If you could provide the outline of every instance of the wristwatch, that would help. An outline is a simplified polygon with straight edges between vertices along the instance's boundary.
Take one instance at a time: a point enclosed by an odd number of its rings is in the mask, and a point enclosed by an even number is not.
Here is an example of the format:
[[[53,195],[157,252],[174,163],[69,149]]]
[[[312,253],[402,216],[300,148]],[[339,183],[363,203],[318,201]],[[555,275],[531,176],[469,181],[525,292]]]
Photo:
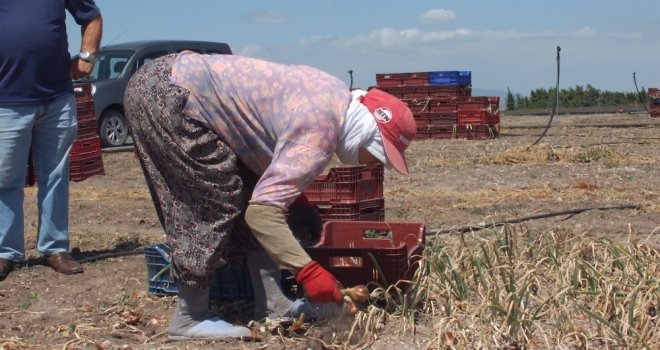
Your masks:
[[[84,52],[80,52],[78,57],[82,60],[90,63],[94,63],[95,61],[95,57],[90,53],[86,51],[82,51]]]

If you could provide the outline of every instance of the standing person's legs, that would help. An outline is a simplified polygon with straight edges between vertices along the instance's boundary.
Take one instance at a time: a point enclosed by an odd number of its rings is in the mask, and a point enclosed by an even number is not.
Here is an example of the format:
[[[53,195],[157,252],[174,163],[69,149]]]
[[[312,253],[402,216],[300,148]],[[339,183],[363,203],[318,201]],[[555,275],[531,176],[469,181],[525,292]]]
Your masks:
[[[169,328],[170,338],[175,340],[218,339],[233,337],[251,337],[251,331],[244,327],[236,327],[210,314],[207,309],[210,288],[219,260],[220,247],[244,205],[243,184],[238,172],[236,155],[204,123],[190,119],[181,113],[188,96],[187,90],[169,84],[173,56],[164,56],[146,65],[134,75],[129,84],[125,97],[125,106],[137,153],[158,215],[172,248],[172,277],[179,284],[178,305]]]
[[[33,130],[32,144],[38,189],[38,209],[39,215],[37,249],[40,254],[46,256],[69,251],[69,235],[68,231],[69,205],[69,155],[77,134],[77,124],[75,96],[73,95],[48,103],[43,114],[37,116]]]
[[[13,261],[24,261],[24,215],[23,211],[24,199],[24,189],[26,184],[27,164],[35,116],[39,109],[39,105],[0,107],[0,279],[4,279],[13,268]]]

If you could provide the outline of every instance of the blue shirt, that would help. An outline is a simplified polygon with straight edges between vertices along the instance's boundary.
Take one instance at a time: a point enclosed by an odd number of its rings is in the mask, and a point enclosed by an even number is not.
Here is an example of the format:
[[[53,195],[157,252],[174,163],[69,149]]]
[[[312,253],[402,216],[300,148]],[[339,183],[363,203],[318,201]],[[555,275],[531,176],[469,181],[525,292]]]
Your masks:
[[[68,41],[66,27],[66,11],[68,11],[79,25],[87,24],[99,15],[100,11],[93,0],[1,0],[0,5],[0,105],[5,106],[44,103],[52,101],[73,93],[72,83],[68,73],[71,58],[68,49]]]

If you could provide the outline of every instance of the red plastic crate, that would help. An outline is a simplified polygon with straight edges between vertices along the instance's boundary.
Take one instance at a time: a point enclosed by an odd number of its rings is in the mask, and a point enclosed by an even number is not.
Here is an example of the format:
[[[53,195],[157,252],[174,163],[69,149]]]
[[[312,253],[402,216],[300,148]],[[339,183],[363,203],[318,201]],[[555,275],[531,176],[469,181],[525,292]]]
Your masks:
[[[493,125],[500,124],[500,113],[498,112],[495,114],[487,114],[487,124],[489,125]]]
[[[650,113],[650,117],[656,118],[660,117],[660,107],[654,107],[656,106],[660,106],[660,105],[651,105]]]
[[[93,101],[92,88],[92,83],[77,83],[73,85],[75,98],[76,98],[76,103],[84,103]]]
[[[401,73],[402,86],[429,86],[429,72],[419,72],[417,73]]]
[[[428,128],[430,134],[443,133],[448,133],[451,135],[453,135],[456,128],[456,124],[455,123],[453,124],[446,124],[430,125]]]
[[[648,94],[649,98],[653,99],[657,99],[660,98],[660,90],[657,88],[648,88]]]
[[[414,92],[410,92],[402,93],[402,99],[414,99],[421,100],[426,99],[428,98],[428,94],[427,92],[415,91]]]
[[[69,158],[70,162],[85,161],[83,160],[94,159],[102,156],[102,152],[100,138],[94,138],[92,139],[81,140],[74,142]]]
[[[316,261],[333,275],[345,287],[351,287],[360,284],[366,285],[372,290],[376,287],[375,283],[386,288],[391,285],[401,280],[410,280],[413,276],[425,243],[426,227],[425,223],[415,222],[352,222],[330,221],[325,223],[320,241],[316,246],[306,249],[311,258]]]
[[[421,118],[418,116],[413,116],[415,117],[415,121],[418,131],[424,129],[426,129],[429,125],[429,123],[428,119]]]
[[[413,140],[418,141],[429,140],[430,138],[430,136],[427,130],[427,128],[425,128],[422,130],[418,129],[417,132],[413,138]]]
[[[436,97],[432,99],[430,110],[432,112],[447,112],[450,110],[456,112],[458,108],[459,97],[443,98],[438,98]]]
[[[416,114],[422,112],[430,112],[434,101],[430,98],[421,98],[419,99],[401,99],[406,104],[413,114]]]
[[[93,159],[90,159],[73,162],[70,163],[70,179],[73,181],[82,181],[92,176],[97,175],[105,175],[102,156],[100,156]]]
[[[362,201],[355,203],[341,203],[323,204],[319,205],[315,203],[320,216],[323,222],[334,220],[343,221],[383,221],[385,218],[385,214],[384,199],[375,199],[371,200]]]
[[[472,86],[446,85],[442,86],[429,86],[428,91],[429,89],[429,96],[433,97],[444,98],[449,98],[463,96],[471,96]]]
[[[416,120],[417,128],[417,133],[428,133],[429,131],[429,123],[425,121]]]
[[[428,121],[428,125],[452,125],[457,124],[458,120],[458,114],[454,112],[455,113],[442,113],[431,112],[427,113],[419,113],[419,119]]]
[[[396,73],[392,74],[376,74],[376,80],[377,86],[378,88],[383,87],[392,87],[401,86],[402,83],[401,78],[401,74],[399,73]]]
[[[310,202],[315,205],[323,205],[335,203],[354,203],[366,200],[379,199],[383,198],[383,192],[384,170],[383,165],[372,168],[366,166],[344,167],[338,167],[330,169],[327,175],[318,175],[313,182],[304,192],[305,195]]]
[[[84,123],[90,121],[96,121],[95,112],[95,105],[93,101],[89,101],[87,102],[81,102],[76,104],[77,110],[77,119],[78,123]]]
[[[489,103],[488,97],[482,96],[484,97],[458,97],[458,110],[487,110],[489,106],[490,102]]]
[[[76,141],[87,140],[97,138],[99,138],[97,122],[96,120],[90,120],[82,123],[78,122],[78,129],[77,134]]]
[[[457,105],[453,104],[436,104],[433,108],[432,112],[436,113],[447,114],[456,114],[458,110]]]
[[[429,137],[432,139],[451,139],[455,138],[456,134],[453,130],[440,130],[438,131],[433,131],[429,132]]]
[[[467,125],[457,126],[456,133],[456,137],[460,139],[477,140],[481,140],[495,138],[500,135],[497,131],[497,134],[494,129],[487,125],[478,125],[474,124],[472,125]]]
[[[484,110],[460,110],[459,108],[458,115],[458,125],[466,125],[473,124],[482,125],[480,124],[487,125],[487,112]]]

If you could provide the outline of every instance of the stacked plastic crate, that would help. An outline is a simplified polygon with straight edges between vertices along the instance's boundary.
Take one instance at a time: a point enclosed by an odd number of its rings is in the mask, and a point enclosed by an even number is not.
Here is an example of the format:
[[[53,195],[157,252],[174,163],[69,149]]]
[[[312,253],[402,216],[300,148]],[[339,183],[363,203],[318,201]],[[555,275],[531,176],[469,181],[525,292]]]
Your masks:
[[[457,138],[468,139],[484,139],[495,138],[499,136],[499,129],[500,117],[499,106],[500,100],[499,96],[489,97],[479,96],[459,99],[457,106],[458,108],[458,123],[456,129]]]
[[[101,145],[95,113],[95,107],[92,95],[92,88],[90,83],[83,83],[74,85],[74,90],[76,98],[78,129],[77,137],[70,154],[70,179],[73,181],[82,181],[94,175],[105,175],[102,154]]]
[[[651,117],[656,117],[656,118],[660,117],[660,90],[657,88],[649,88],[648,91],[649,98],[650,114]]]
[[[383,221],[385,216],[383,191],[384,171],[383,165],[373,167],[359,166],[331,168],[327,174],[317,176],[313,182],[304,193],[310,203],[316,206],[323,221],[337,220],[348,221]]]
[[[474,139],[493,138],[499,136],[499,97],[472,97],[471,71],[432,71],[430,72],[380,74],[376,74],[376,87],[397,97],[407,104],[415,117],[418,132],[416,136],[418,140],[459,138]]]
[[[311,204],[316,205],[324,223],[324,227],[320,240],[316,245],[304,247],[308,254],[326,269],[344,286],[368,285],[371,290],[378,285],[386,287],[399,281],[412,279],[425,242],[426,225],[422,222],[385,222],[383,186],[385,168],[381,165],[374,168],[365,166],[331,168],[327,174],[319,175],[304,193]],[[292,287],[296,286],[295,280],[289,279],[287,285]]]

